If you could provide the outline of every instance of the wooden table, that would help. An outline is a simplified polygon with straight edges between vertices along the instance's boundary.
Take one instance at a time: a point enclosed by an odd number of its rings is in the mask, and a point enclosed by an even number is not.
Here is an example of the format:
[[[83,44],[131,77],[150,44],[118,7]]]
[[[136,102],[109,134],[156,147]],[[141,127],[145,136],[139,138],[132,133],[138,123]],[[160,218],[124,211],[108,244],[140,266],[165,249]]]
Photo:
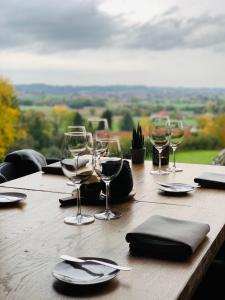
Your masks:
[[[0,208],[0,299],[69,299],[73,297],[77,299],[167,299],[190,299],[194,291],[225,238],[225,206],[224,191],[204,189],[198,189],[190,195],[185,197],[166,197],[158,193],[156,181],[178,181],[193,182],[193,177],[204,171],[208,171],[224,173],[224,167],[183,164],[184,172],[166,176],[153,176],[148,173],[152,165],[147,161],[144,166],[133,166],[133,172],[136,194],[133,200],[114,207],[123,214],[119,220],[105,221],[96,220],[93,224],[77,227],[64,224],[63,219],[74,212],[75,207],[60,208],[58,200],[63,194],[68,195],[73,188],[66,186],[66,178],[61,176],[45,175],[37,173],[15,180],[0,185],[0,192],[9,191],[16,191],[26,193],[28,198],[18,206],[10,208]],[[186,262],[171,262],[154,259],[133,257],[129,255],[129,247],[125,240],[125,234],[154,214],[158,214],[170,217],[205,222],[209,224],[211,228],[207,238],[192,257]],[[57,281],[52,277],[51,273],[61,254],[68,254],[76,256],[93,256],[109,258],[122,265],[128,265],[134,267],[131,272],[121,272],[117,277],[107,284],[86,289],[79,289],[69,286]],[[84,206],[83,210],[91,214],[99,211],[99,207],[89,206]]]

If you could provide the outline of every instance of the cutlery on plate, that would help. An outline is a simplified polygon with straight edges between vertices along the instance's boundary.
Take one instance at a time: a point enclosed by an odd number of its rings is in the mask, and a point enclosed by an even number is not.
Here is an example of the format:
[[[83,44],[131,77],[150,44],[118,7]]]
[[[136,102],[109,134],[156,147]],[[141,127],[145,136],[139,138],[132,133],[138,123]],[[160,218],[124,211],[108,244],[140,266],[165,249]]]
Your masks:
[[[67,255],[61,255],[60,258],[66,261],[68,261],[78,263],[92,262],[103,265],[116,269],[124,271],[128,271],[132,270],[132,268],[123,266],[121,266],[109,263],[106,262],[93,259],[82,259],[74,257]]]

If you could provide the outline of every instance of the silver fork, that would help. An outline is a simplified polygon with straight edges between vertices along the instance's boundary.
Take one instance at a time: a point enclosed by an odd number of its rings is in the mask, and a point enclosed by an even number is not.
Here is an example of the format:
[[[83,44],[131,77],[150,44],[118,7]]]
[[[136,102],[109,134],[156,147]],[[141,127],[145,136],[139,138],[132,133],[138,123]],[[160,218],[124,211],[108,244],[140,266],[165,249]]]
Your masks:
[[[79,263],[92,262],[107,266],[112,268],[124,271],[129,271],[133,269],[129,267],[121,266],[117,265],[108,263],[106,262],[93,259],[84,259],[86,260],[78,258],[67,255],[61,255],[60,258],[66,261],[74,262]]]

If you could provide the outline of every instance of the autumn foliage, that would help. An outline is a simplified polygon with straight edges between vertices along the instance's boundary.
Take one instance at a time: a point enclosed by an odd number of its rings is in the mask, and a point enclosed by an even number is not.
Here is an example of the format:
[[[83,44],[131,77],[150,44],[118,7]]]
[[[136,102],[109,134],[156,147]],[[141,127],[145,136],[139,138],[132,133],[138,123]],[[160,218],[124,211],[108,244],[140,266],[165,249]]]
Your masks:
[[[9,81],[5,79],[0,77],[0,160],[4,157],[7,150],[13,143],[15,139],[21,132],[22,131],[18,132],[17,123],[19,116],[19,111],[15,104],[15,96],[14,89],[12,85]]]

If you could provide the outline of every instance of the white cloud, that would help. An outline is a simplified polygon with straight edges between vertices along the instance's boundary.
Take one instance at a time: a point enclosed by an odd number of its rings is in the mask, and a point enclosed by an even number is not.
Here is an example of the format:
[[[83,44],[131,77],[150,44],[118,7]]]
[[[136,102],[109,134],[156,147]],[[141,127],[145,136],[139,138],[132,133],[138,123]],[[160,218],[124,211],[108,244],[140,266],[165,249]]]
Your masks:
[[[15,82],[39,82],[69,84],[131,84],[201,86],[225,86],[224,72],[225,64],[225,1],[219,0],[151,0],[106,0],[69,0],[65,1],[53,0],[41,0],[37,1],[21,0],[2,0],[0,14],[0,74],[7,75]]]

